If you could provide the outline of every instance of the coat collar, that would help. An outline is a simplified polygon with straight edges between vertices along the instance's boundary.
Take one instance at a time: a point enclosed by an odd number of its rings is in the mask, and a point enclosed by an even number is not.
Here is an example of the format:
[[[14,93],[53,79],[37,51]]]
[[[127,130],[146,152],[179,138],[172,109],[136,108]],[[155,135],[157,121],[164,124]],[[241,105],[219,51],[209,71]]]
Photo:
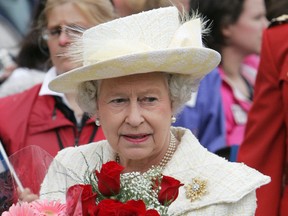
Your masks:
[[[181,140],[176,152],[164,171],[164,175],[170,175],[184,183],[184,187],[180,187],[179,196],[170,206],[169,211],[172,215],[174,213],[185,212],[219,203],[231,203],[236,202],[262,185],[267,184],[270,180],[270,178],[251,168],[241,163],[232,163],[208,151],[202,146],[191,132],[185,129],[180,129],[172,128],[173,132],[179,140]],[[201,189],[204,194],[200,194],[199,198],[192,201],[186,197],[186,191],[185,187],[197,186],[191,180],[199,180],[198,184],[205,183],[205,187]]]

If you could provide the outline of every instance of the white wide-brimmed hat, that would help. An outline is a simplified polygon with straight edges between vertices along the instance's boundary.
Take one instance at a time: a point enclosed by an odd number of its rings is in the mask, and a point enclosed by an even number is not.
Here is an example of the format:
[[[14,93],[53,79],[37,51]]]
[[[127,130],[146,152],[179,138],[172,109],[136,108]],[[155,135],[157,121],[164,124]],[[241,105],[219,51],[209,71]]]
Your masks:
[[[202,26],[199,18],[194,18],[182,24],[177,7],[164,7],[121,18],[95,26],[85,31],[82,36],[76,44],[77,50],[71,51],[71,56],[82,62],[83,66],[60,75],[49,84],[49,88],[54,91],[66,93],[75,91],[80,83],[90,80],[97,80],[151,72],[164,72],[191,75],[188,78],[199,80],[216,67],[220,61],[220,54],[214,50],[204,47],[202,43]]]

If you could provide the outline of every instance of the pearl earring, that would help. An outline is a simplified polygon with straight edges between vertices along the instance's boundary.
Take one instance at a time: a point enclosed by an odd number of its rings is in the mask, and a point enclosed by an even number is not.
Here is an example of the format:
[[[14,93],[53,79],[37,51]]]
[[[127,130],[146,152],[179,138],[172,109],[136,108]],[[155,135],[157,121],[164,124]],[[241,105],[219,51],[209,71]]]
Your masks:
[[[100,124],[100,120],[97,118],[95,121],[96,126],[100,127],[98,126],[102,125]]]
[[[176,122],[176,117],[174,116],[171,117],[171,122],[174,123]]]

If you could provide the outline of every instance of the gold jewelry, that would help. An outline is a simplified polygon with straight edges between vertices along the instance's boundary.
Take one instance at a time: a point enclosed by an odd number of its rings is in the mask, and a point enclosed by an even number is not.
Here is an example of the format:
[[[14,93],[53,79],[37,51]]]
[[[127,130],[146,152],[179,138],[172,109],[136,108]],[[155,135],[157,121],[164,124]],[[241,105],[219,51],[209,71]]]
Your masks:
[[[164,168],[166,165],[171,159],[173,155],[176,150],[177,146],[176,147],[177,141],[173,133],[170,130],[170,139],[169,146],[164,156],[160,162],[158,166],[161,168]],[[115,160],[119,165],[120,163],[120,158],[117,152],[115,159]]]
[[[185,185],[184,187],[186,191],[186,198],[191,200],[190,201],[192,202],[196,200],[201,198],[201,197],[207,193],[207,182],[206,180],[202,180],[199,178],[192,178],[192,183],[190,184]]]

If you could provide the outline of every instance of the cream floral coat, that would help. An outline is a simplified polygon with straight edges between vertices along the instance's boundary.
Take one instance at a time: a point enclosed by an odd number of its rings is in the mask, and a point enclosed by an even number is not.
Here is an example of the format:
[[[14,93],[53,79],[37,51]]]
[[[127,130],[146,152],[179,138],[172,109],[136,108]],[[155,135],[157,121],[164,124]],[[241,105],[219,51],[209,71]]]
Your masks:
[[[170,128],[180,143],[176,151],[164,170],[163,174],[175,177],[185,185],[180,189],[178,198],[169,206],[169,215],[179,215],[183,216],[187,215],[196,216],[253,216],[257,206],[256,199],[255,190],[261,186],[269,182],[270,178],[253,169],[248,167],[242,163],[232,163],[207,151],[189,130],[181,128]],[[65,189],[69,186],[80,182],[85,173],[88,169],[92,170],[99,161],[97,154],[100,155],[104,163],[115,159],[115,155],[107,141],[103,141],[83,146],[67,148],[59,152],[54,161],[42,185],[41,192],[41,199],[59,199],[65,202]]]

